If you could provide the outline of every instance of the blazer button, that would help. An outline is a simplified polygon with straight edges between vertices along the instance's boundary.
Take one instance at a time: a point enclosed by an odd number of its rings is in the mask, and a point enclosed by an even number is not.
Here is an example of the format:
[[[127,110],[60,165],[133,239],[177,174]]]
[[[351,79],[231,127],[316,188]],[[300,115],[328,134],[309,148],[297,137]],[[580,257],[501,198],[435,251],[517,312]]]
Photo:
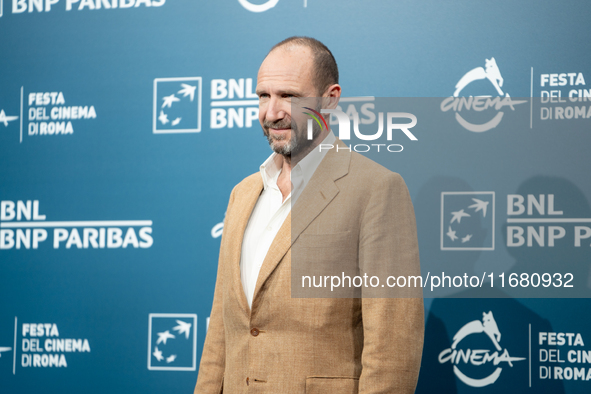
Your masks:
[[[252,328],[250,331],[251,335],[255,337],[259,335],[259,330],[256,328]]]

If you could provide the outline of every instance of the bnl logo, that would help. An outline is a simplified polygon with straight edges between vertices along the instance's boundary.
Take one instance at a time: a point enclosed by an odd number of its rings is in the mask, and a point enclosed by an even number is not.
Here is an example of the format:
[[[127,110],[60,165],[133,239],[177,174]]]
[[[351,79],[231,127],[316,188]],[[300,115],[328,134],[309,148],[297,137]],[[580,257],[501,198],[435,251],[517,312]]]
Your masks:
[[[201,131],[201,106],[202,77],[186,77],[184,78],[157,78],[154,80],[153,95],[153,133],[157,134],[164,133],[193,133]]]
[[[495,192],[441,192],[441,250],[494,250],[495,220]]]
[[[197,314],[173,314],[151,313],[149,317],[148,370],[177,371],[196,371],[197,327]]]

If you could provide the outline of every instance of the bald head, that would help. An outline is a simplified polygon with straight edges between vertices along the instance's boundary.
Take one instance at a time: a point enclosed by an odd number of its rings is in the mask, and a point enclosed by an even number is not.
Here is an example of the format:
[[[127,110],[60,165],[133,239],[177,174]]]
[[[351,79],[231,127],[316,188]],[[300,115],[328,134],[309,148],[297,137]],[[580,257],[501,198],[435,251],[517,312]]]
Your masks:
[[[328,87],[334,84],[338,84],[339,77],[337,64],[330,50],[322,43],[314,38],[299,36],[295,36],[286,39],[275,45],[269,52],[269,54],[279,49],[281,49],[298,52],[302,50],[302,55],[306,56],[311,56],[312,60],[311,65],[312,69],[311,71],[312,81],[317,90],[318,96],[322,96]]]
[[[298,109],[292,118],[292,104],[315,107],[318,112],[323,108],[335,108],[341,93],[341,87],[335,82],[338,77],[338,73],[326,71],[326,66],[319,71],[318,64],[331,63],[335,66],[331,68],[336,72],[336,64],[327,48],[315,40],[306,38],[293,38],[276,45],[269,53],[262,63],[258,73],[256,93],[259,98],[259,119],[265,135],[274,151],[291,160],[291,154],[304,156],[326,136],[329,132],[328,128],[318,130],[314,129],[313,140],[308,140],[305,135],[307,120],[302,118],[304,114]],[[306,99],[323,97],[310,104],[306,104]],[[321,50],[313,45],[308,44],[312,42],[322,45]]]

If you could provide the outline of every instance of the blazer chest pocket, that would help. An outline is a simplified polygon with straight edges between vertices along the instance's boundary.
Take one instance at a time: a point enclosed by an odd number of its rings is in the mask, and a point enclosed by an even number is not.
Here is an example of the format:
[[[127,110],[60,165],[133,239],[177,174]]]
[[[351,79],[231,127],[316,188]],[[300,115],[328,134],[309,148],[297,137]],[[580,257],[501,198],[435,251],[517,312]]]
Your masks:
[[[322,234],[301,234],[296,242],[292,245],[292,262],[301,263],[308,261],[316,263],[328,264],[349,261],[357,261],[357,256],[358,244],[352,233],[348,232],[340,232],[342,233]]]
[[[330,283],[336,284],[337,279],[332,277],[354,276],[358,274],[358,242],[355,235],[350,232],[343,232],[330,234],[301,234],[291,247],[292,297],[314,298],[355,297],[351,292],[357,289],[340,287],[336,293]]]
[[[354,377],[306,377],[306,394],[358,394],[359,379]]]

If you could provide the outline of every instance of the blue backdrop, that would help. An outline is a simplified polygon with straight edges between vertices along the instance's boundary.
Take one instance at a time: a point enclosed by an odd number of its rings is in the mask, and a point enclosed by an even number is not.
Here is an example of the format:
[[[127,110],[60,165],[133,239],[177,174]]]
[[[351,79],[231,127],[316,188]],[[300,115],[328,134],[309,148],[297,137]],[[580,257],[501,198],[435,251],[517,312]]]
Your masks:
[[[205,2],[178,0],[0,0],[0,393],[193,392],[211,306],[224,213],[232,186],[256,170],[270,153],[257,119],[257,98],[253,95],[258,67],[271,46],[290,35],[306,35],[320,39],[331,49],[339,65],[344,97],[355,97],[340,105],[349,114],[374,109],[379,97],[420,98],[425,102],[415,130],[418,141],[396,136],[404,151],[375,159],[404,176],[415,204],[423,275],[446,272],[493,273],[494,289],[485,294],[468,287],[452,287],[426,300],[426,337],[418,392],[475,393],[582,393],[591,391],[591,333],[589,311],[591,220],[589,169],[591,82],[588,18],[591,7],[587,1],[416,1],[224,0]],[[557,294],[534,284],[533,273],[567,274],[574,273],[572,290]],[[508,276],[528,272],[528,281],[512,288]],[[471,218],[453,221],[453,213],[463,209]],[[488,208],[477,212],[473,198]]]

